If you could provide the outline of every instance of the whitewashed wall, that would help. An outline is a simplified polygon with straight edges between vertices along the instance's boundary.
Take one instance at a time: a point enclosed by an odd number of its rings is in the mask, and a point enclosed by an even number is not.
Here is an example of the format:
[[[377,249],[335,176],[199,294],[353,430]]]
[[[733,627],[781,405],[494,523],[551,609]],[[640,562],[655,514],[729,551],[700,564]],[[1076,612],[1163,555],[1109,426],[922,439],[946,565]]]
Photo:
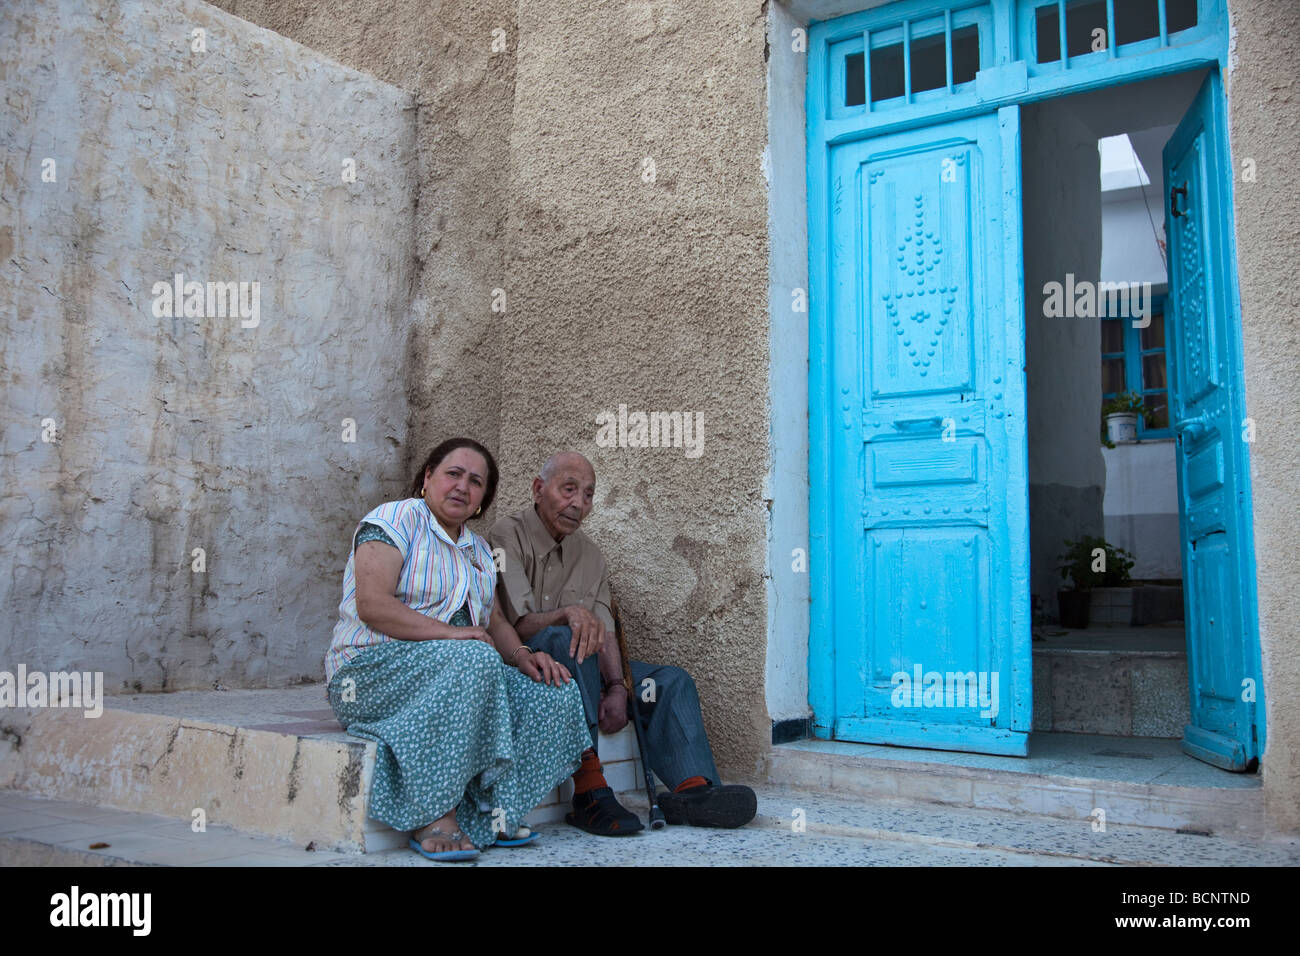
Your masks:
[[[413,102],[410,95],[202,3],[26,0],[0,10],[0,49],[6,105],[0,116],[5,167],[0,189],[0,422],[0,668],[104,670],[106,690],[278,685],[320,676],[338,601],[349,533],[360,515],[401,488],[406,423],[406,312],[413,272]],[[244,282],[259,284],[259,311],[247,318],[156,315],[155,283],[171,283],[178,272],[188,280]],[[355,442],[344,441],[344,419],[355,421]],[[200,547],[205,570],[193,570]]]

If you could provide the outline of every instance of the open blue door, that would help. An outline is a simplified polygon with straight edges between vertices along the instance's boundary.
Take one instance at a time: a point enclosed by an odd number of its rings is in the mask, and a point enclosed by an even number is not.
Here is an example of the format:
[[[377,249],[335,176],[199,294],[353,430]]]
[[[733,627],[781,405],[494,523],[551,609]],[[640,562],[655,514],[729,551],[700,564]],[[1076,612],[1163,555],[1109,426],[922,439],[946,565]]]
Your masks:
[[[1026,754],[1031,714],[1028,521],[1018,106],[982,116],[831,146],[827,188],[830,378],[836,416],[828,436],[834,495],[831,504],[832,659],[819,664],[831,673],[814,700],[816,722],[842,740],[1005,754]]]
[[[1185,729],[1183,751],[1226,769],[1240,771],[1252,768],[1263,748],[1261,669],[1257,636],[1254,565],[1242,361],[1231,229],[1231,209],[1222,86],[1218,71],[1212,71],[1164,151],[1170,279],[1169,360],[1171,423],[1175,433],[1192,720]]]

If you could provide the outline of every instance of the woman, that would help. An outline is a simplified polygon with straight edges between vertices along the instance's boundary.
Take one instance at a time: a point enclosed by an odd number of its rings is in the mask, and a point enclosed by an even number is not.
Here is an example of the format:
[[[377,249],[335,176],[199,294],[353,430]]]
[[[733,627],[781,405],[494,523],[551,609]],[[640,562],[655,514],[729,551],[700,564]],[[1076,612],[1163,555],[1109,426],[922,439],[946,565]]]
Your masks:
[[[496,575],[490,546],[465,525],[491,505],[499,478],[496,463],[486,448],[471,439],[456,437],[435,448],[413,480],[412,498],[380,505],[361,521],[345,571],[340,617],[325,664],[331,707],[349,733],[378,742],[369,815],[395,828],[411,831],[411,848],[434,860],[469,859],[494,841],[515,846],[532,838],[520,826],[523,816],[576,769],[590,739],[577,686],[564,666],[522,644],[494,600]]]

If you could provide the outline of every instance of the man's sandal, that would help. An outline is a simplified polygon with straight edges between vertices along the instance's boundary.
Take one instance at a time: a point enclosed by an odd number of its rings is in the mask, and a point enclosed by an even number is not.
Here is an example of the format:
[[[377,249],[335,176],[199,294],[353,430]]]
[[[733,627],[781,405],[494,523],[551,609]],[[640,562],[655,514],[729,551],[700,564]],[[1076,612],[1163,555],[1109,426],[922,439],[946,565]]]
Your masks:
[[[478,849],[431,852],[424,849],[421,841],[412,836],[409,839],[409,846],[422,856],[430,860],[441,862],[454,862],[471,860],[476,858],[481,854]],[[428,839],[435,836],[450,841],[459,843],[466,836],[458,829],[453,835],[437,829],[432,829],[425,834],[424,839]]]
[[[514,837],[508,839],[498,838],[493,845],[500,847],[517,847],[527,845],[536,842],[540,839],[540,834],[532,831],[527,826],[521,826],[516,829]]]
[[[746,825],[756,817],[757,806],[756,795],[751,788],[741,785],[706,785],[679,792],[660,792],[656,798],[668,824],[701,827],[734,828]]]
[[[566,822],[591,834],[605,836],[631,836],[645,828],[637,816],[628,811],[618,803],[611,788],[601,787],[580,795],[575,795],[573,799],[573,811],[566,815]]]

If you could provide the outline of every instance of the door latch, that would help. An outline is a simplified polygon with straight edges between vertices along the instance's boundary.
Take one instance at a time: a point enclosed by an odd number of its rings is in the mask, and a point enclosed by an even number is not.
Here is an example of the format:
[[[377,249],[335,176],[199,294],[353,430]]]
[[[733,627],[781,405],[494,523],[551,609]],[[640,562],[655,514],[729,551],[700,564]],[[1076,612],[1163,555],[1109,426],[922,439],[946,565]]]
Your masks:
[[[1171,187],[1170,196],[1170,203],[1171,215],[1175,218],[1187,215],[1187,211],[1179,211],[1177,203],[1177,198],[1180,194],[1184,200],[1185,206],[1188,194],[1188,183],[1185,181],[1181,187]]]
[[[1207,415],[1203,414],[1176,423],[1173,427],[1176,435],[1180,438],[1185,437],[1193,441],[1197,441],[1211,430],[1211,418]]]

